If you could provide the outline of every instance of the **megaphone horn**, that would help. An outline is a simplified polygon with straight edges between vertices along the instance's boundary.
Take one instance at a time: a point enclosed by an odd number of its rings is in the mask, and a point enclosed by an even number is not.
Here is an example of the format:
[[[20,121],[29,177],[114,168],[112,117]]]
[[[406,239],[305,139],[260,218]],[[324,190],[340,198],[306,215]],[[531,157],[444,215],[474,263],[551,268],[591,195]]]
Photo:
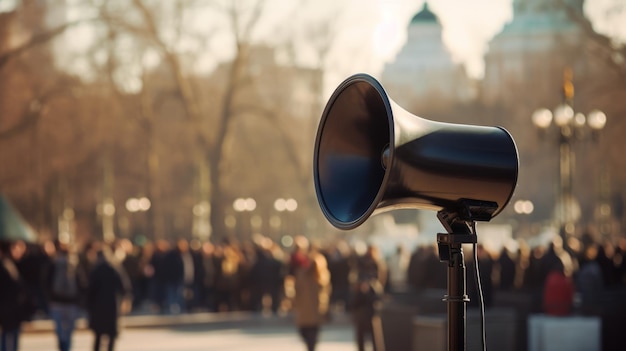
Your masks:
[[[337,87],[325,107],[317,132],[314,156],[314,180],[317,197],[322,211],[331,224],[340,229],[353,229],[360,225],[372,214],[392,209],[409,208],[459,212],[460,203],[471,204],[465,207],[472,219],[488,221],[500,213],[509,201],[516,186],[518,173],[518,153],[514,140],[505,128],[446,123],[428,120],[409,113],[390,99],[381,84],[369,74],[357,74],[348,78]]]

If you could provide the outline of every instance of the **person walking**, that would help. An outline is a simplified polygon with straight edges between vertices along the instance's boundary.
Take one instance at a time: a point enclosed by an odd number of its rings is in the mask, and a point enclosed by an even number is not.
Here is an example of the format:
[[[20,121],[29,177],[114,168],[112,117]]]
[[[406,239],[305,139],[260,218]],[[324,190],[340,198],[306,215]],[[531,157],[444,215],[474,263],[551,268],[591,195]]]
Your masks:
[[[90,272],[87,296],[87,307],[89,318],[89,327],[95,334],[94,346],[93,351],[99,351],[103,335],[108,337],[108,351],[114,351],[115,340],[118,334],[118,318],[120,313],[127,313],[130,309],[129,303],[130,287],[124,272],[114,267],[107,259],[104,250],[106,248],[101,248],[97,254],[97,262],[91,274]]]
[[[548,315],[555,316],[565,316],[570,315],[573,311],[575,288],[572,278],[566,275],[563,265],[557,262],[552,267],[545,280],[543,291],[543,312]]]
[[[398,244],[394,253],[389,258],[387,263],[388,271],[388,275],[387,284],[384,285],[386,291],[397,292],[402,292],[406,291],[409,261],[410,261],[410,256],[403,244]]]
[[[330,294],[330,275],[325,257],[314,247],[310,247],[307,239],[299,236],[296,240],[297,250],[292,254],[291,261],[291,271],[293,276],[295,293],[293,304],[295,322],[301,337],[305,344],[308,351],[314,351],[318,342],[319,331],[322,324],[327,320],[327,316]]]
[[[354,262],[350,246],[345,240],[340,240],[330,251],[327,259],[330,275],[332,290],[330,299],[331,309],[333,313],[340,312],[345,312],[349,309],[349,305],[351,290],[351,275],[353,271]]]
[[[75,328],[75,323],[81,312],[81,303],[83,303],[87,285],[87,281],[86,274],[79,268],[77,255],[73,253],[67,245],[57,242],[56,245],[56,252],[52,264],[49,269],[45,274],[45,291],[49,307],[49,313],[51,318],[55,324],[55,331],[58,343],[58,347],[60,351],[69,351],[71,348],[71,340],[73,332]]]
[[[179,240],[172,247],[163,258],[163,272],[165,292],[165,303],[164,310],[165,314],[178,314],[184,312],[185,308],[184,299],[185,278],[193,280],[193,263],[189,253],[187,240]],[[183,254],[188,258],[187,263],[183,258]]]
[[[17,351],[18,347],[21,325],[24,321],[30,320],[35,311],[35,304],[15,263],[20,260],[25,251],[25,243],[21,241],[12,243],[0,243],[0,351]]]
[[[371,343],[373,351],[384,351],[381,338],[379,318],[379,313],[383,292],[383,287],[375,279],[360,277],[352,294],[349,307],[352,315],[356,342],[358,351],[364,351],[367,340]]]
[[[357,259],[357,280],[349,305],[355,333],[355,339],[358,351],[364,351],[366,346],[366,341],[370,343],[374,351],[384,351],[384,340],[382,330],[382,325],[379,314],[384,293],[384,288],[387,277],[387,269],[384,261],[381,257],[377,246],[369,244],[364,254]]]
[[[213,260],[215,276],[214,280],[215,288],[214,308],[216,312],[232,311],[237,310],[240,306],[238,296],[239,288],[242,274],[241,269],[243,259],[238,249],[230,241],[225,241],[216,247],[215,253],[213,256]]]

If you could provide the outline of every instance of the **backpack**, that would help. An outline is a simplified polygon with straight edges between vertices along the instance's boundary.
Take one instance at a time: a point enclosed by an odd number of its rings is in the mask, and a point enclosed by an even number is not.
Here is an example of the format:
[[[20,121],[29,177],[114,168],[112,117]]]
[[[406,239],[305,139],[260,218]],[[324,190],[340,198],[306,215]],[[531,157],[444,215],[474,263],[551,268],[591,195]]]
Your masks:
[[[67,258],[57,258],[54,263],[54,268],[52,282],[52,292],[53,296],[64,299],[72,299],[78,297],[78,288],[76,272],[77,266]]]

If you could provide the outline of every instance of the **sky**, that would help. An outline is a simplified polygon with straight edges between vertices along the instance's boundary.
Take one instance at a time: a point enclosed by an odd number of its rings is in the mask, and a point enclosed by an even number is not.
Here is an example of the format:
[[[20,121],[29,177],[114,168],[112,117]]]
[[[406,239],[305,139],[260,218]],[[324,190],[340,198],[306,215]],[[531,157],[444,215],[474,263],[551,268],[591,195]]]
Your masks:
[[[393,61],[394,57],[406,42],[406,29],[411,19],[423,6],[424,0],[347,0],[341,1],[319,0],[315,3],[323,2],[342,9],[345,23],[339,32],[338,42],[333,52],[339,71],[361,70],[380,75],[385,62]],[[504,25],[513,19],[512,0],[429,0],[429,7],[437,16],[443,28],[442,38],[455,62],[464,64],[469,75],[475,78],[482,78],[484,69],[483,58],[490,40],[503,29]],[[598,31],[615,36],[622,42],[626,42],[626,0],[585,0],[585,11]],[[363,56],[346,54],[350,47],[360,47]],[[349,56],[347,60],[341,58]]]
[[[333,45],[327,64],[335,74],[330,76],[331,82],[351,73],[365,72],[377,75],[381,73],[385,63],[392,60],[405,43],[408,25],[413,16],[423,8],[424,0],[314,0],[306,1],[295,10],[287,5],[295,2],[288,0],[270,0],[270,12],[277,18],[283,17],[286,12],[291,21],[305,24],[332,17],[334,33]],[[430,10],[436,13],[443,27],[443,40],[449,48],[454,61],[465,64],[470,75],[474,77],[481,77],[483,68],[482,57],[488,42],[512,17],[512,0],[429,0]],[[307,47],[301,47],[300,57],[306,62],[308,56],[312,62],[314,54],[307,51]]]
[[[332,30],[334,34],[333,45],[326,63],[329,70],[326,75],[327,94],[332,93],[332,89],[348,76],[354,73],[363,72],[377,76],[381,74],[385,63],[392,61],[406,41],[407,27],[413,16],[422,9],[425,0],[305,0],[295,9],[289,6],[297,2],[290,0],[268,0],[269,12],[269,21],[279,18],[291,21],[292,28],[302,27],[318,19],[333,18]],[[464,65],[469,75],[474,78],[482,78],[484,71],[484,55],[488,49],[489,42],[513,17],[513,0],[428,0],[430,10],[436,14],[443,28],[442,39],[450,52],[453,61]],[[585,0],[585,11],[598,31],[615,36],[622,42],[626,42],[626,0]],[[303,62],[315,62],[314,55],[302,46],[299,51]],[[526,0],[530,1],[547,1],[545,0]]]
[[[430,10],[437,15],[443,27],[443,40],[449,49],[454,60],[466,64],[471,76],[480,76],[482,72],[482,54],[486,49],[488,40],[501,30],[505,23],[512,18],[511,0],[474,0],[470,1],[456,0],[429,1]],[[375,0],[369,2],[374,10],[370,18],[363,22],[372,23],[373,32],[369,44],[374,55],[371,62],[372,70],[381,69],[384,62],[392,60],[405,43],[407,27],[411,19],[423,7],[423,1],[393,0]],[[356,9],[358,1],[353,1]],[[359,20],[355,18],[355,23]]]
[[[425,0],[266,0],[263,18],[255,33],[259,39],[279,42],[293,35],[305,37],[307,28],[316,21],[330,24],[332,35],[332,46],[326,65],[328,70],[327,82],[331,87],[353,73],[364,72],[379,76],[385,63],[392,60],[405,43],[407,27],[411,19],[423,6]],[[454,61],[464,64],[469,75],[475,78],[481,78],[483,74],[483,56],[488,48],[488,43],[512,18],[512,0],[429,0],[429,6],[438,17],[443,27],[442,39],[447,46]],[[585,0],[585,11],[599,31],[616,36],[626,42],[626,0]],[[216,57],[215,52],[220,52],[223,60],[228,54],[227,46],[217,40],[213,52],[207,55],[203,69],[208,70],[215,66],[220,57]],[[298,58],[305,64],[315,64],[315,55],[307,45],[296,46]],[[89,29],[77,28],[70,33],[72,38],[71,42],[77,45],[88,36]],[[0,0],[0,12],[12,8],[16,0]],[[199,16],[198,28],[215,22]],[[213,29],[206,27],[207,34]],[[67,0],[71,3],[76,0]]]

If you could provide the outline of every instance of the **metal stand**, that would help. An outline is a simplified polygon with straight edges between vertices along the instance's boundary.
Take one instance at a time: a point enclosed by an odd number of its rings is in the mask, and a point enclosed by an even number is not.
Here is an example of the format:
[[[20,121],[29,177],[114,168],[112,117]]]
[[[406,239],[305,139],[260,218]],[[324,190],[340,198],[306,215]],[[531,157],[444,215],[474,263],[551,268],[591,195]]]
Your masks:
[[[474,221],[489,220],[493,212],[498,207],[491,203],[468,201],[462,201],[459,212],[451,212],[447,210],[442,210],[438,212],[437,216],[448,233],[437,233],[437,240],[439,257],[441,262],[448,261],[447,282],[448,288],[443,300],[447,302],[448,328],[448,351],[466,351],[466,304],[470,301],[466,291],[466,270],[463,252],[462,244],[477,243],[477,236],[472,230]]]

